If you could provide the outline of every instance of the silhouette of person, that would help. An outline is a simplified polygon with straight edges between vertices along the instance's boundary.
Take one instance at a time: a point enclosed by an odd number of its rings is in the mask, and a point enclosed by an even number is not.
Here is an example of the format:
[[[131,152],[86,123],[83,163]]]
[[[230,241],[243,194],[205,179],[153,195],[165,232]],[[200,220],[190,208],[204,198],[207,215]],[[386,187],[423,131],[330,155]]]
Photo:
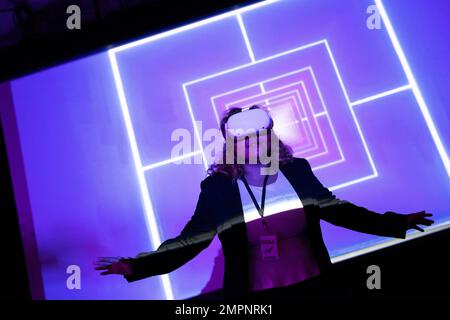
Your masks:
[[[291,148],[283,143],[273,130],[274,123],[268,111],[257,105],[247,108],[231,108],[223,115],[220,126],[225,141],[221,155],[209,168],[207,177],[201,182],[201,190],[194,213],[177,237],[165,241],[154,251],[142,253],[133,258],[117,257],[99,257],[95,269],[102,271],[100,275],[121,274],[130,282],[171,272],[191,260],[211,243],[216,234],[220,239],[224,257],[224,271],[223,286],[224,298],[284,297],[293,295],[298,287],[308,288],[310,294],[321,280],[325,279],[331,268],[330,257],[324,244],[320,227],[320,219],[335,225],[361,232],[387,237],[406,238],[406,230],[413,229],[424,231],[419,225],[429,226],[434,222],[427,218],[433,215],[424,211],[407,214],[401,214],[390,211],[380,214],[338,198],[317,180],[307,159],[294,157]]]

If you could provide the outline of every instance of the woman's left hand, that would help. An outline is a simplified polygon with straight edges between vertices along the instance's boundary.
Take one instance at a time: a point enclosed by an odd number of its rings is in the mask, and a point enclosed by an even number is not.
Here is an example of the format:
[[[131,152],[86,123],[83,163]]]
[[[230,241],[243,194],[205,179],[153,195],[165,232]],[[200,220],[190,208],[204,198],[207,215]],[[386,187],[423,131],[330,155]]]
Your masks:
[[[428,226],[433,225],[434,221],[430,219],[425,218],[427,217],[431,217],[433,215],[424,211],[421,211],[416,213],[407,214],[407,230],[411,229],[415,229],[424,232],[424,230],[418,226],[417,227],[418,224]]]

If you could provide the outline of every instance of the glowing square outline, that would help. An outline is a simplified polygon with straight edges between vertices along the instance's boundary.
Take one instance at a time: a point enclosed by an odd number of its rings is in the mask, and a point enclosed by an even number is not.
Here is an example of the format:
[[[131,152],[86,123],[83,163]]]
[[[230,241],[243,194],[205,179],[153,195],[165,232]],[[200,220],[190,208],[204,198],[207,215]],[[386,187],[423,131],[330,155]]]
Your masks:
[[[302,148],[310,148],[310,146],[314,146],[312,144],[312,140],[310,134],[306,133],[307,131],[305,124],[305,121],[308,126],[309,126],[309,120],[306,118],[299,118],[301,119],[296,119],[286,124],[282,127],[280,128],[286,128],[299,125],[301,122],[301,127],[304,128],[305,134],[308,141],[306,142],[309,142],[301,147]],[[271,112],[271,110],[275,110],[280,107],[276,105],[292,101],[292,103],[290,103],[291,107],[296,104],[295,100],[293,96],[286,96],[288,97],[275,99],[271,98],[270,106],[271,107],[267,106],[268,111]],[[297,109],[298,106],[295,106],[294,109]],[[271,106],[275,105],[275,107]],[[304,149],[307,150],[309,149]]]
[[[319,132],[320,138],[321,143],[324,149],[324,151],[307,158],[312,158],[320,156],[328,153],[328,146],[326,142],[323,137],[323,134],[315,116],[313,109],[312,104],[309,104],[309,108],[313,116],[313,119],[316,125],[317,131]],[[291,93],[295,93],[294,98],[298,99],[303,109],[305,114],[306,113],[303,100],[299,93],[299,89],[295,89],[290,91],[281,93],[272,97],[263,99],[261,100],[272,99],[276,97],[287,95]],[[285,88],[293,86],[301,83],[303,81],[300,81],[296,83],[291,83],[287,85],[259,94],[251,96],[240,100],[242,101],[248,98],[256,98],[272,92],[275,92]],[[307,123],[310,128],[309,132],[310,132],[313,138],[316,148],[319,148],[320,146],[317,142],[317,138],[314,132],[311,128],[311,125],[309,117],[306,117]],[[300,113],[297,103],[295,105],[297,108],[299,115]],[[213,108],[216,110],[216,105],[214,104]],[[234,103],[235,101],[230,102]],[[341,156],[342,158],[342,153]]]
[[[329,117],[327,106],[324,102],[317,84],[315,84],[317,92],[321,101],[324,111],[317,113],[314,112],[313,105],[309,97],[308,91],[303,80],[300,80],[260,93],[238,100],[232,101],[231,103],[238,101],[243,101],[250,98],[256,98],[264,95],[268,93],[279,91],[286,88],[301,85],[309,106],[309,108],[313,117],[317,128],[319,132],[322,143],[325,148],[325,151],[305,157],[308,159],[316,158],[328,154],[328,146],[323,136],[322,129],[316,119],[320,116],[326,116],[328,123],[333,135],[335,143],[339,151],[340,158],[320,165],[314,166],[313,169],[316,170],[334,165],[345,161],[345,156],[342,151],[339,140],[336,134],[331,120]],[[224,96],[232,92],[234,93],[249,88],[255,87],[261,83],[265,83],[275,79],[279,79],[285,77],[286,75],[290,75],[302,72],[306,70],[310,71],[312,79],[315,83],[315,76],[310,67],[307,67],[288,72],[281,75],[234,89],[214,96],[210,98],[216,115],[217,113],[217,107],[215,104],[215,98]],[[303,99],[299,94],[299,89],[294,89],[296,90],[281,93],[274,96],[275,97],[287,94],[291,92],[296,92],[296,97],[299,101],[305,114],[308,114],[305,110]],[[299,151],[294,154],[300,154],[306,152],[307,150]],[[262,100],[269,99],[273,99],[273,97],[261,99]],[[314,132],[312,132],[315,141],[316,141]],[[310,125],[309,120],[307,125]]]
[[[341,78],[336,65],[330,48],[326,39],[324,39],[314,42],[281,52],[270,56],[231,68],[230,68],[189,81],[182,84],[183,89],[186,101],[193,121],[195,121],[192,107],[187,89],[187,86],[207,80],[255,65],[261,63],[287,55],[319,45],[324,45],[332,64],[342,90],[347,100],[348,96],[343,85]],[[329,187],[329,190],[333,191],[338,189],[374,178],[375,178],[379,175],[377,171],[363,134],[360,127],[353,110],[351,104],[347,103],[358,133],[372,169],[373,173],[338,185]],[[276,76],[271,79],[274,79],[292,74],[310,68],[315,85],[318,86],[314,73],[311,67],[309,66],[297,70],[286,73],[280,76]],[[252,84],[247,87],[251,87],[257,84],[264,83],[268,81],[263,80]],[[312,168],[317,170],[328,166],[327,164]],[[319,95],[321,103],[325,106],[321,93]],[[194,125],[194,129],[198,134],[197,129]],[[220,95],[215,95],[211,99],[216,97]],[[329,125],[333,128],[332,124]],[[233,91],[232,89],[228,93]],[[321,112],[322,115],[325,112]]]
[[[166,160],[151,165],[143,166],[138,149],[123,85],[115,53],[167,37],[230,17],[235,16],[239,24],[243,26],[241,13],[278,2],[280,0],[268,0],[206,19],[135,41],[107,50],[116,89],[122,112],[129,141],[142,198],[144,203],[145,220],[149,231],[156,231],[149,234],[154,248],[161,243],[147,186],[144,176],[146,167],[157,168],[159,163],[172,163],[173,159]],[[450,160],[431,116],[430,112],[405,55],[383,4],[382,0],[375,0],[376,6],[401,65],[409,83],[401,87],[367,97],[355,102],[350,101],[344,84],[338,68],[327,42],[325,43],[335,71],[361,138],[367,153],[368,149],[353,108],[354,106],[405,90],[412,90],[433,140],[448,176],[450,179]],[[172,300],[173,294],[168,274],[160,276],[167,299]],[[350,184],[342,184],[329,190],[334,190],[376,177],[378,173],[372,159],[370,161],[373,169],[374,175],[355,180]],[[391,241],[386,241],[381,244],[369,247],[366,253],[391,245]],[[188,157],[194,154],[203,153],[203,149],[184,156]],[[248,38],[243,31],[244,39],[248,44]],[[353,254],[347,258],[358,254]]]
[[[327,120],[333,135],[341,157],[345,160],[345,156],[342,150],[340,142],[335,131],[334,126],[329,116],[328,108],[324,100],[313,69],[310,65],[305,67],[284,73],[267,79],[259,81],[212,96],[210,99],[213,105],[214,110],[217,122],[220,123],[220,122],[215,101],[218,97],[222,97],[227,94],[236,92],[253,87],[260,86],[263,92],[263,94],[267,92],[263,87],[264,84],[272,81],[290,76],[298,73],[302,73],[308,71],[310,74],[323,108],[325,110],[318,113],[314,112],[304,81],[293,82],[268,91],[270,92],[283,89],[292,85],[292,83],[296,83],[303,82],[303,89],[311,107],[311,111],[314,117],[327,116]],[[312,168],[316,170],[326,167],[328,165],[319,165]],[[334,165],[343,161],[333,161],[329,164]],[[316,126],[320,127],[317,122],[316,120]],[[314,156],[307,158],[309,159],[314,158]],[[302,99],[298,100],[302,103]],[[323,136],[321,141],[324,141]],[[370,162],[370,156],[369,158],[369,164]],[[192,115],[193,117],[193,110]]]
[[[313,78],[312,66],[308,66],[302,68],[293,70],[264,80],[262,80],[243,86],[230,90],[215,95],[210,98],[213,105],[215,105],[214,100],[228,94],[237,92],[246,89],[258,86],[260,86],[264,95],[265,91],[262,87],[266,83],[299,73],[302,73],[308,71],[311,73],[311,77]],[[323,99],[321,99],[321,103],[325,110],[317,114],[328,113],[324,103],[322,103]],[[220,118],[215,108],[215,114],[217,122],[220,123]],[[280,90],[290,86],[290,84],[287,84],[276,88]],[[317,82],[313,80],[313,81],[318,93],[320,91],[318,87]],[[276,89],[273,89],[268,91],[270,92],[274,91]],[[316,113],[313,110],[312,112],[315,116]],[[258,95],[253,95],[256,96]]]
[[[238,100],[233,101],[230,103],[234,103],[237,101],[242,101],[247,100],[253,98],[257,98],[270,93],[279,91],[289,87],[295,86],[299,84],[303,83],[303,81],[297,81],[274,89]],[[308,105],[315,122],[318,131],[321,139],[322,144],[325,149],[325,154],[328,153],[328,147],[325,141],[324,142],[323,134],[315,116],[313,106],[309,101]],[[239,89],[245,88],[249,88],[255,86],[254,84],[247,86],[243,87],[221,94],[211,97],[211,100],[215,114],[218,114],[216,105],[215,100],[218,97],[222,97],[231,92],[235,92],[242,91]],[[300,94],[298,89],[297,89],[286,92],[284,92],[274,96],[274,97],[278,97],[284,95],[294,92],[296,93],[295,97],[297,98],[302,108],[304,114],[307,114],[306,110],[304,106],[304,102]],[[310,130],[314,139],[315,145],[318,145],[316,137],[313,131]],[[311,126],[309,117],[305,116],[308,120],[308,126]],[[297,108],[299,114],[301,114],[297,104],[294,104]],[[302,85],[303,90],[306,90],[306,86]],[[261,100],[272,99],[273,97],[262,99]],[[329,116],[325,111],[324,115]],[[220,121],[218,124],[220,125]],[[259,84],[260,82],[256,83]],[[341,155],[342,158],[342,152]]]
[[[306,147],[303,145],[293,150],[295,156],[300,155],[311,152],[319,148],[315,140],[315,145],[311,147]],[[269,100],[278,99],[273,103],[277,103],[279,101],[283,101],[287,99],[292,100],[299,99],[301,104],[304,109],[303,102],[298,93],[298,89],[295,89],[296,96],[289,96],[286,98],[282,98],[277,99],[277,96],[269,98],[271,99]],[[310,119],[307,117],[296,119],[296,120],[287,124],[282,127],[286,127],[298,124],[300,122],[306,122],[310,128]],[[340,154],[340,156],[338,160],[331,161],[324,164],[319,166],[329,166],[345,161],[344,155]],[[323,155],[329,154],[329,150],[327,149],[324,151],[319,153],[313,154],[310,156],[305,156],[306,159],[310,159],[322,156]],[[291,94],[293,91],[288,92],[282,94]],[[323,143],[323,146],[327,147],[326,143]],[[308,130],[313,136],[315,134]],[[336,141],[333,142],[336,143]],[[313,116],[314,118],[314,113]],[[297,107],[298,110],[298,106]]]
[[[289,107],[295,109],[297,108],[292,106],[295,105],[295,100],[293,96],[288,95],[286,96],[270,102],[270,107],[267,105],[262,105],[267,108],[270,113],[271,110],[275,110],[279,108],[279,105],[287,103],[291,106]],[[308,119],[304,120],[300,118],[301,119],[295,119],[295,120],[288,123],[278,128],[287,128],[293,126],[299,125],[301,121],[301,127],[303,128],[304,134],[303,141],[306,137],[308,143],[306,145],[308,147],[312,145],[312,141],[311,137],[307,132],[306,125],[305,127],[305,122],[308,123]],[[302,147],[305,147],[305,145],[302,145]]]
[[[329,116],[328,108],[324,100],[314,72],[310,65],[302,68],[297,69],[263,80],[258,81],[253,83],[220,93],[210,97],[211,102],[213,106],[214,113],[216,117],[216,121],[220,124],[220,122],[215,101],[217,98],[222,97],[228,94],[238,92],[242,90],[259,86],[263,89],[261,93],[249,97],[257,97],[263,94],[280,90],[289,87],[297,83],[301,83],[304,92],[310,106],[311,112],[313,114],[314,120],[321,136],[321,140],[328,152],[328,148],[316,118],[320,116],[326,116],[330,128],[340,155],[341,159],[325,163],[325,164],[314,166],[312,170],[317,170],[337,164],[346,160],[339,140],[335,131],[334,126]],[[261,86],[274,80],[280,79],[303,72],[309,72],[324,111],[317,113],[315,113],[307,90],[303,80],[298,81],[287,84],[268,91],[264,90]],[[307,158],[310,159],[315,158],[322,155],[324,153],[320,153]],[[186,90],[183,83],[183,88],[185,92],[185,96],[188,103],[190,103],[186,94]],[[303,104],[303,99],[299,98],[301,104]],[[218,72],[221,74],[224,72]],[[192,117],[193,116],[193,109],[192,112]],[[370,164],[370,158],[368,155]]]
[[[305,126],[311,127],[310,126],[308,118],[300,118],[284,125],[280,128],[286,128],[292,126],[301,124],[301,128],[303,128],[304,133],[305,137],[303,139],[307,138],[307,143],[302,145],[297,149],[301,149],[297,153],[302,153],[310,150],[311,148],[318,147],[314,140],[312,139],[310,131]],[[291,107],[295,105],[294,109],[297,109],[298,114],[298,106],[296,106],[295,98],[290,95],[291,91],[283,94],[286,97],[279,98],[277,95],[276,98],[270,98],[270,100],[276,99],[270,103],[270,110],[274,110],[278,109],[277,104],[285,103],[285,101],[292,101]],[[305,124],[306,121],[306,125]]]
[[[305,114],[306,114],[305,108],[302,100],[298,92],[298,89],[294,89],[296,90],[293,90],[281,93],[269,98],[270,99],[272,99],[284,96],[288,96],[293,98],[297,98],[301,105],[302,109],[303,109]],[[308,117],[304,118],[300,118],[302,122],[306,121],[308,126],[310,130],[308,131],[312,136],[312,138],[314,142],[314,147],[319,148],[319,143],[318,145],[316,137],[317,138],[314,133],[311,129],[311,125]],[[298,106],[296,103],[295,105],[300,116],[301,114],[299,111]],[[247,99],[242,99],[240,100],[233,101],[230,103],[234,103],[237,101],[242,101]],[[254,97],[252,98],[260,97],[260,95],[256,95],[251,97]],[[293,93],[297,94],[295,96],[291,96],[292,92]],[[268,98],[263,98],[260,100],[265,100]],[[272,90],[274,91],[278,91],[278,89],[276,90]],[[214,109],[217,106],[213,106]],[[322,144],[325,146],[324,142]],[[312,111],[311,107],[310,108]]]

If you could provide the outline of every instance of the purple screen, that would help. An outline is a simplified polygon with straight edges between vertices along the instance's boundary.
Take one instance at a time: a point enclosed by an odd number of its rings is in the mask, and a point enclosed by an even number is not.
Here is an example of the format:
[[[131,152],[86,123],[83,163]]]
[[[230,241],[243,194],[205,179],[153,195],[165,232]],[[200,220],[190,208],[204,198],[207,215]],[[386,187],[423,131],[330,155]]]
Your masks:
[[[128,283],[120,276],[101,277],[92,267],[96,256],[131,256],[156,249],[161,242],[177,235],[193,214],[200,189],[200,183],[206,176],[205,150],[204,132],[210,128],[218,128],[219,115],[229,107],[256,104],[269,105],[277,133],[294,149],[295,156],[307,158],[319,180],[339,197],[378,212],[392,211],[406,213],[426,210],[433,213],[437,226],[445,226],[450,216],[450,163],[447,155],[449,117],[437,117],[442,107],[437,97],[427,96],[420,86],[389,11],[389,6],[377,1],[381,27],[372,29],[367,26],[369,1],[312,1],[284,0],[263,2],[157,35],[150,36],[104,52],[2,84],[2,115],[31,284],[34,298],[57,299],[181,299],[222,288],[223,260],[217,236],[210,246],[191,261],[170,274]],[[364,250],[394,243],[389,239],[342,229],[323,222],[322,227],[326,245],[335,262]],[[181,127],[189,133],[192,147],[179,157],[173,157],[172,133]],[[67,268],[72,265],[80,266],[81,289],[67,289]],[[179,165],[178,160],[192,163]]]

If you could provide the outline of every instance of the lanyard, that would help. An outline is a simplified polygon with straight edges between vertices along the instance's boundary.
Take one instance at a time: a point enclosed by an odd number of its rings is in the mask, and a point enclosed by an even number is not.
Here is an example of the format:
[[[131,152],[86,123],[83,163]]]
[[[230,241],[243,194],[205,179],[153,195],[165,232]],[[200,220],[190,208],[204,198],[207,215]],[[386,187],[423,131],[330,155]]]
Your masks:
[[[252,200],[262,219],[262,223],[263,223],[265,229],[267,229],[267,224],[264,218],[265,194],[266,196],[266,187],[269,175],[266,175],[264,181],[262,192],[261,207],[259,205],[244,175],[242,179],[247,190],[250,195]]]

